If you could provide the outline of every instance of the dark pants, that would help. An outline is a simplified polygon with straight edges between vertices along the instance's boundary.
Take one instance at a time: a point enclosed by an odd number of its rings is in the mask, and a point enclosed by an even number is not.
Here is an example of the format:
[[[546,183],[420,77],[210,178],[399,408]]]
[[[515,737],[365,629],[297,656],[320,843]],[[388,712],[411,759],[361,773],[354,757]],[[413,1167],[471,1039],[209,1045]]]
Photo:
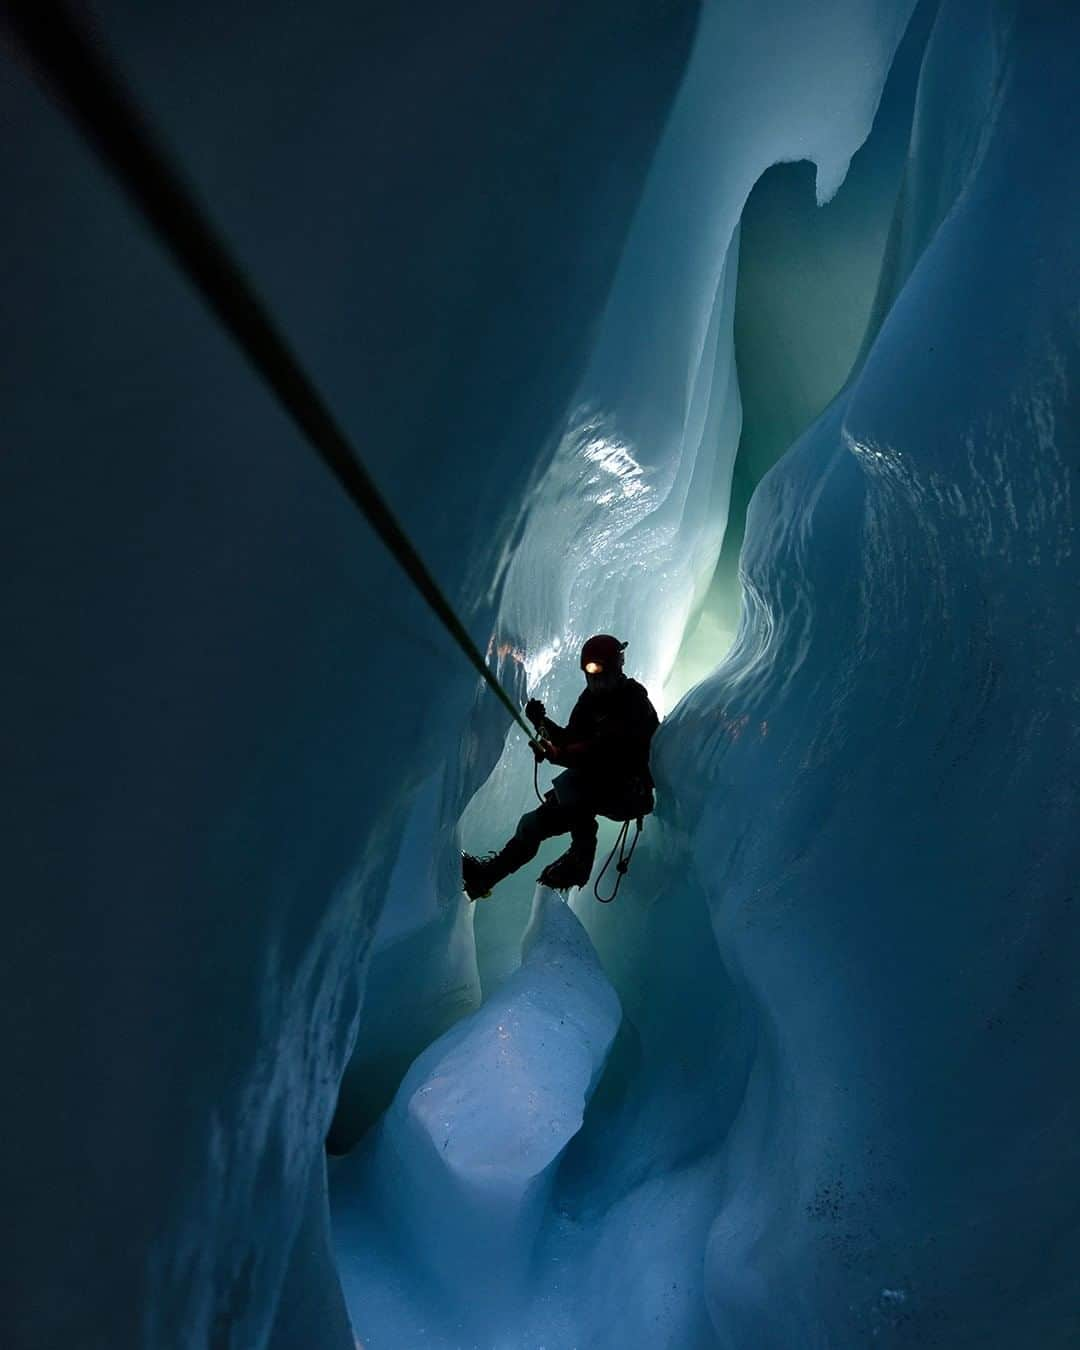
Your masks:
[[[576,870],[590,871],[594,859],[598,830],[593,796],[579,776],[570,770],[560,775],[540,806],[522,816],[512,837],[503,848],[488,864],[487,876],[494,882],[517,870],[534,858],[543,840],[567,833],[571,835],[571,851],[575,856]]]
[[[566,770],[558,775],[541,805],[522,816],[514,834],[490,865],[495,881],[515,871],[534,858],[543,840],[568,833],[572,836],[570,852],[574,855],[574,870],[588,873],[594,861],[598,834],[597,814],[616,820],[631,818],[652,809],[651,791],[646,802],[638,787],[632,782],[614,784],[595,781],[574,770]]]
[[[595,815],[580,805],[572,807],[560,805],[549,792],[543,804],[522,816],[515,831],[514,842],[518,845],[516,866],[521,866],[533,858],[544,840],[567,833],[571,834],[572,848],[591,864],[595,855],[598,827]]]

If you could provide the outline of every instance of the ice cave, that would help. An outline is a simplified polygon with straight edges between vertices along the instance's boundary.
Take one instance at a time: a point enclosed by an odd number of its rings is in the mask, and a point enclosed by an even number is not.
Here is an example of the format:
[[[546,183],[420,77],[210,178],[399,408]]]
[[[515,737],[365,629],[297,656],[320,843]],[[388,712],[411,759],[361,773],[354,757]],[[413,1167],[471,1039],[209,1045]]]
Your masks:
[[[360,0],[4,0],[2,484],[4,1259],[0,1346],[18,1350],[1070,1350],[1080,1346],[1080,753],[1080,6],[1073,0]],[[615,633],[663,720],[651,746],[657,801],[615,903],[540,886],[528,866],[474,904],[461,891],[460,852],[496,849],[536,798],[528,740],[242,345],[169,235],[199,217],[235,262],[515,710],[536,696],[565,718],[582,685],[577,653],[590,633]],[[155,219],[139,193],[165,190],[141,160],[126,180],[109,146],[140,136],[181,186]],[[599,868],[618,826],[601,820]]]

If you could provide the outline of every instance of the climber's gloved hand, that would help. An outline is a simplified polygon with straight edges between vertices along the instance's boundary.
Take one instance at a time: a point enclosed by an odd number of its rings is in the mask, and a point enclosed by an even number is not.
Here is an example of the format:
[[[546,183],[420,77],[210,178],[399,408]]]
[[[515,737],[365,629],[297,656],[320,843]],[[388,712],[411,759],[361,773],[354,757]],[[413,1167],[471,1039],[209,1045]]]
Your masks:
[[[525,716],[535,727],[545,716],[546,712],[545,705],[539,699],[533,698],[527,702],[525,709]]]

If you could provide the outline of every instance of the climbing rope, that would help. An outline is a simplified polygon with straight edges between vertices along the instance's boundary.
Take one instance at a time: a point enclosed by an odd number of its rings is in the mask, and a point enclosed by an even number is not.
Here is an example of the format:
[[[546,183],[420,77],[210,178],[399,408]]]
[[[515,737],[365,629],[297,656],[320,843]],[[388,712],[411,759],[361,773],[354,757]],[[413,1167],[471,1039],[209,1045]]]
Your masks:
[[[533,734],[481,654],[386,503],[313,382],[281,334],[256,289],[215,230],[119,76],[93,41],[83,32],[63,0],[0,0],[4,12],[44,81],[209,306],[275,395],[344,492],[364,516],[462,651],[532,742]]]
[[[601,903],[610,903],[615,900],[622,880],[628,871],[633,854],[643,830],[643,816],[636,818],[636,829],[633,841],[627,853],[625,849],[631,823],[630,819],[623,821],[615,843],[594,883],[594,896]],[[617,851],[619,856],[616,868],[617,875],[614,888],[611,895],[605,897],[600,894],[600,885],[604,875],[615,857]]]

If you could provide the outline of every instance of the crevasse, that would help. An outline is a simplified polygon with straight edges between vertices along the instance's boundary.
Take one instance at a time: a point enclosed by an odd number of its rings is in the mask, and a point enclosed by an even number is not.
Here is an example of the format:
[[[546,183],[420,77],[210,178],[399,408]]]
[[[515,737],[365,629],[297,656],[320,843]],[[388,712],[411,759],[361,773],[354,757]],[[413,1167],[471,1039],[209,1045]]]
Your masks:
[[[1077,639],[1076,478],[1078,17],[1052,0],[596,5],[379,9],[328,3],[249,16],[212,7],[110,6],[101,30],[257,279],[508,689],[568,708],[580,638],[613,629],[666,716],[653,753],[660,800],[617,905],[563,904],[523,875],[474,914],[457,893],[456,850],[499,844],[532,794],[527,750],[452,647],[19,64],[3,84],[7,268],[1,516],[6,654],[5,1033],[12,1095],[3,1185],[12,1234],[4,1342],[23,1347],[547,1347],[1062,1347],[1077,1341],[1076,950]]]
[[[918,14],[904,59],[917,74],[906,155],[889,178],[889,127],[866,149],[881,156],[838,225],[852,251],[879,248],[877,271],[835,256],[822,265],[839,293],[862,266],[864,332],[830,405],[769,472],[752,500],[741,564],[743,619],[732,651],[672,709],[656,743],[663,803],[629,902],[609,916],[584,895],[574,902],[623,1001],[624,1019],[599,1094],[561,1162],[546,1224],[520,1230],[533,1277],[509,1308],[456,1278],[439,1293],[454,1311],[442,1321],[428,1315],[434,1282],[397,1272],[400,1308],[385,1314],[386,1270],[346,1276],[349,1301],[374,1337],[444,1337],[435,1344],[759,1346],[898,1344],[1015,1345],[1032,1333],[1063,1346],[1076,1331],[1063,1271],[1071,1206],[1058,1192],[1066,1116],[1056,1063],[1067,1043],[1042,1020],[1067,967],[1056,942],[1075,934],[1069,898],[1072,753],[1042,742],[1047,692],[1028,663],[1060,660],[1072,637],[1066,610],[1045,595],[1072,593],[1070,474],[1058,437],[1068,414],[1070,304],[1044,271],[1049,256],[1076,276],[1055,158],[1033,152],[1019,188],[1016,153],[1069,121],[1040,86],[1059,62],[1058,89],[1077,58],[1075,21],[947,5]],[[738,218],[755,177],[817,135],[828,150],[817,177],[831,192],[867,133],[891,56],[834,70],[828,55],[852,49],[825,31],[803,55],[829,87],[830,101],[786,102],[716,164],[695,145],[726,98],[753,104],[738,75],[753,70],[753,23],[732,30],[710,11],[657,156],[569,428],[533,497],[521,545],[509,569],[499,622],[521,644],[529,692],[570,699],[578,640],[597,627],[629,635],[640,675],[660,689],[719,552],[740,420],[732,350]],[[495,845],[528,801],[517,735],[463,819],[467,834]],[[494,986],[512,966],[529,880],[476,917],[481,975]],[[1058,615],[1028,640],[1007,660],[1015,616],[1031,605]],[[683,210],[713,249],[662,256]],[[1026,774],[1050,794],[1050,810],[1013,797]],[[1055,1258],[1033,1288],[1029,1251],[1050,1242]],[[878,16],[877,37],[899,38],[907,12]],[[423,1252],[424,1207],[412,1213],[411,1241]],[[672,187],[672,165],[689,176],[701,198]],[[457,1234],[468,1249],[473,1228],[461,1212]],[[544,644],[534,664],[524,634]]]

